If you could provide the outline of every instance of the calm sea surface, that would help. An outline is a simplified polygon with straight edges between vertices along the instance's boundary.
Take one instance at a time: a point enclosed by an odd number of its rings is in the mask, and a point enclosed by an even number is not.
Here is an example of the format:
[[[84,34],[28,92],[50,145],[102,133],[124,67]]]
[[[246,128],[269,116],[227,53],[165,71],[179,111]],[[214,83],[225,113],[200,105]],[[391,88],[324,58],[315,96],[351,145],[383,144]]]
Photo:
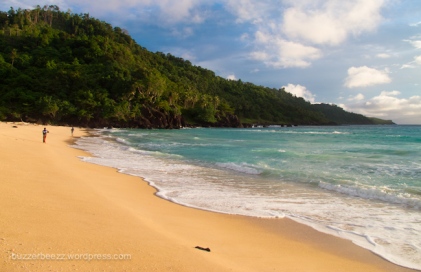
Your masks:
[[[234,129],[217,129],[203,128],[172,130],[153,130],[117,129],[96,131],[99,137],[80,138],[75,147],[89,151],[94,157],[81,158],[89,162],[118,168],[121,172],[142,177],[159,190],[159,196],[180,204],[218,212],[259,217],[288,218],[312,226],[318,230],[351,240],[355,243],[372,251],[395,263],[408,267],[421,269],[421,126],[357,126],[270,128]]]

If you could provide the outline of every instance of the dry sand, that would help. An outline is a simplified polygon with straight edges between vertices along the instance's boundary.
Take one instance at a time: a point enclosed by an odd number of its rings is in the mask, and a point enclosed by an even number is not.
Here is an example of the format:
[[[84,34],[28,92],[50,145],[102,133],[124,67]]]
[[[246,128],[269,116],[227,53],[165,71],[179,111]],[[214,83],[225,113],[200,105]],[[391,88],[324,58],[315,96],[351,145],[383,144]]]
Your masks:
[[[28,124],[0,123],[0,271],[325,271],[412,271],[393,264],[345,240],[317,232],[311,228],[286,219],[262,219],[214,213],[181,206],[162,199],[154,195],[155,189],[139,178],[118,173],[115,169],[82,162],[77,156],[90,156],[82,151],[69,147],[72,140],[69,127],[48,126],[47,144],[42,143],[42,126]],[[75,128],[75,137],[87,135],[85,131]],[[210,252],[199,250],[196,246],[210,248]]]

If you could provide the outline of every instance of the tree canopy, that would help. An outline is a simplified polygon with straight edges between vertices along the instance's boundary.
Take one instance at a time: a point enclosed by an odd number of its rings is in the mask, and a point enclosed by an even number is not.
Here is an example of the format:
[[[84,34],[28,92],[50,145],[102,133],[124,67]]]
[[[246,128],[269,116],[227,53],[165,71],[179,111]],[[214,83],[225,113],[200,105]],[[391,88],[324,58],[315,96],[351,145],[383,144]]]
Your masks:
[[[111,126],[118,127],[148,127],[170,128],[191,125],[226,126],[238,127],[251,123],[268,124],[325,125],[330,124],[371,124],[379,121],[357,114],[349,113],[338,107],[326,104],[314,105],[281,89],[276,89],[259,86],[239,80],[229,80],[216,76],[214,72],[194,65],[189,61],[169,54],[151,52],[136,43],[125,30],[94,18],[87,14],[74,14],[69,11],[62,11],[55,4],[31,9],[11,9],[6,12],[0,11],[0,120],[21,120],[57,124],[68,124],[95,127]]]

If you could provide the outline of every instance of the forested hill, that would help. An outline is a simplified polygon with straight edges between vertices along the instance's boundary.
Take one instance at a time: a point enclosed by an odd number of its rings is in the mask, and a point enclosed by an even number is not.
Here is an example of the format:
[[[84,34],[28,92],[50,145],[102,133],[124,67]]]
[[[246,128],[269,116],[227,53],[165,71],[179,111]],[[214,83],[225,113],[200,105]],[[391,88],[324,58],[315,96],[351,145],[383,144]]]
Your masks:
[[[19,120],[44,123],[76,125],[94,127],[114,126],[112,127],[174,128],[191,125],[240,127],[246,124],[295,124],[299,125],[354,124],[371,124],[378,121],[360,115],[347,112],[338,107],[325,104],[313,105],[280,89],[272,89],[240,81],[228,80],[215,75],[212,71],[192,65],[189,61],[167,54],[150,52],[135,42],[125,30],[91,17],[87,14],[76,14],[60,11],[58,6],[38,6],[31,10],[16,9],[0,12],[0,120]]]

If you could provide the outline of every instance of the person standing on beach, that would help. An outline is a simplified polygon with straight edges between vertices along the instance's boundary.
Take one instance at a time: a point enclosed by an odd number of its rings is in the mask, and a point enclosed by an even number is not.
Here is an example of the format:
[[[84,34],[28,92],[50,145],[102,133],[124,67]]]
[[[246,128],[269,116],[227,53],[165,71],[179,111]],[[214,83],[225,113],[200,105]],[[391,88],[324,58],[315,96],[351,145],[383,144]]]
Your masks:
[[[71,134],[73,138],[74,127],[71,128]]]
[[[46,142],[47,133],[49,133],[48,129],[47,131],[46,128],[44,128],[43,132],[42,130],[43,138],[43,143],[47,143]]]

